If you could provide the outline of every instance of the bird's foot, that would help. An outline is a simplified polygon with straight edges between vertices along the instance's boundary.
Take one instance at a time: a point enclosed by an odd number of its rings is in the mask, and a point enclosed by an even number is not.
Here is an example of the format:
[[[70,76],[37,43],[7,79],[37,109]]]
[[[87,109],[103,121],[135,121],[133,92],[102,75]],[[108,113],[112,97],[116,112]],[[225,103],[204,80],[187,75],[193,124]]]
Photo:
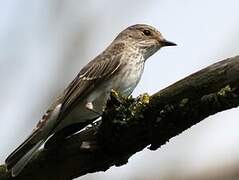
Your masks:
[[[94,132],[93,134],[95,134],[93,135],[97,134],[99,126],[102,122],[101,121],[102,118],[101,117],[97,118],[94,122],[93,120],[90,124],[91,125]]]

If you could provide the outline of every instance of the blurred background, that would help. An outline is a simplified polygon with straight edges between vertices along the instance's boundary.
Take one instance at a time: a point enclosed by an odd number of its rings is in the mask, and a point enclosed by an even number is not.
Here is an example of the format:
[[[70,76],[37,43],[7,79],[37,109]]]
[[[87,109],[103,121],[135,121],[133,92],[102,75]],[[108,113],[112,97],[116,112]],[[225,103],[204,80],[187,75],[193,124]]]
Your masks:
[[[167,0],[129,1],[125,0],[117,1],[103,0],[99,1],[95,0],[82,1],[72,0],[43,0],[39,1],[35,0],[28,1],[10,0],[6,1],[0,0],[0,81],[1,85],[0,92],[1,107],[0,132],[0,165],[4,162],[5,158],[28,136],[32,129],[55,97],[63,90],[85,64],[101,52],[115,37],[120,31],[130,25],[138,23],[144,23],[152,25],[159,29],[167,39],[178,43],[177,47],[164,48],[150,58],[146,66],[144,75],[133,95],[136,96],[145,92],[152,94],[182,78],[213,63],[228,57],[239,55],[239,0],[203,0],[199,1],[193,0]],[[239,179],[239,136],[238,123],[239,109],[235,108],[209,117],[178,136],[173,138],[165,145],[156,151],[144,150],[131,157],[128,164],[120,167],[112,167],[107,171],[86,175],[77,179],[92,180],[96,179],[100,180],[121,179],[127,180],[148,179],[174,180],[179,179]]]

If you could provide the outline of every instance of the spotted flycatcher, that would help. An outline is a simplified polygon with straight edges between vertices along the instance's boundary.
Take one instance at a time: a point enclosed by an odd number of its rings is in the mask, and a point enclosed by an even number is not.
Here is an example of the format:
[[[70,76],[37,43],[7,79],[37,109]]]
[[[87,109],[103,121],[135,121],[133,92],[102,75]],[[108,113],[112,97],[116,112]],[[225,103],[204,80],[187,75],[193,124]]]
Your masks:
[[[78,130],[84,127],[91,120],[100,116],[112,89],[124,96],[129,96],[135,88],[141,77],[146,60],[158,50],[162,47],[167,46],[172,46],[176,45],[175,43],[168,41],[162,36],[160,32],[153,27],[143,24],[137,24],[127,28],[121,32],[107,48],[99,55],[85,66],[76,77],[50,107],[31,134],[5,161],[8,168],[14,177],[19,174],[31,159],[43,143],[51,141],[51,139],[57,140],[57,134],[62,135],[66,135],[64,129],[68,128],[68,134],[74,132],[76,126]]]

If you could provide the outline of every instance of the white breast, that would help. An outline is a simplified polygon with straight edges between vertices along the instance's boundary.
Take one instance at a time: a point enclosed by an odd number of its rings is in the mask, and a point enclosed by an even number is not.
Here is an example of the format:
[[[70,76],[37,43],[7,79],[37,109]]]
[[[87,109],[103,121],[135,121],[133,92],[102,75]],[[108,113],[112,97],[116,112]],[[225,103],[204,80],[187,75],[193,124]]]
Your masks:
[[[132,60],[129,60],[129,61],[121,71],[120,74],[120,78],[115,77],[115,83],[113,83],[113,89],[114,89],[120,93],[125,96],[129,96],[133,91],[141,78],[143,72],[144,66],[144,60],[142,57],[138,57],[136,61],[136,59]]]

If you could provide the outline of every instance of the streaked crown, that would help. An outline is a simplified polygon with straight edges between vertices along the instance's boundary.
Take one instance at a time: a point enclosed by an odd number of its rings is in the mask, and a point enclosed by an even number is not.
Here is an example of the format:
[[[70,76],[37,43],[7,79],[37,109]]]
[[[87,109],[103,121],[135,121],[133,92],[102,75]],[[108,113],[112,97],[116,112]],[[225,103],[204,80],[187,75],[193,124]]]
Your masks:
[[[175,43],[168,41],[167,41],[157,29],[151,26],[144,24],[138,24],[131,26],[122,31],[116,38],[115,41],[123,41],[128,44],[135,47],[135,48],[139,48],[144,54],[144,55],[146,58],[150,56],[162,47],[167,46],[172,46],[176,45]]]

